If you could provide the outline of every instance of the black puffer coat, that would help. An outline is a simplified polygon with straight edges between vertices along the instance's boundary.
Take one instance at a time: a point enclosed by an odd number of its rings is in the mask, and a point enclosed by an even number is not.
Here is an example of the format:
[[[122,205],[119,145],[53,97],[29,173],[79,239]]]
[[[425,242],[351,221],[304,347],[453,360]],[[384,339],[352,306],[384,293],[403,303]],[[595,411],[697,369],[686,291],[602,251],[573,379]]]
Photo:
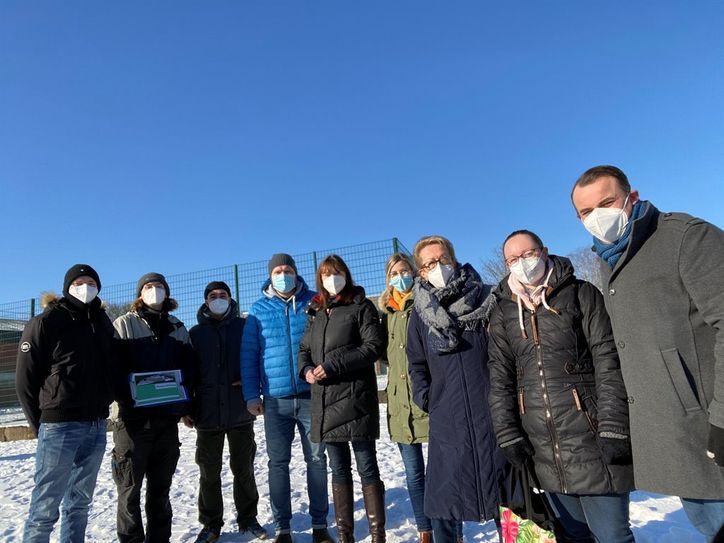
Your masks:
[[[200,364],[196,385],[193,405],[195,427],[200,430],[225,430],[252,423],[256,418],[247,411],[241,385],[240,357],[241,341],[245,320],[239,316],[237,303],[231,299],[231,306],[224,318],[220,320],[210,317],[207,304],[203,304],[198,311],[197,316],[198,324],[189,331],[192,344],[198,355]]]
[[[322,364],[328,377],[312,386],[312,421],[311,438],[313,442],[336,442],[374,440],[380,437],[377,383],[374,364],[385,350],[385,336],[375,305],[365,297],[362,287],[356,287],[357,291],[351,303],[332,301],[326,311],[318,308],[314,299],[309,311],[311,318],[301,342],[298,360],[299,375],[303,379],[307,370]]]
[[[541,305],[533,313],[523,306],[523,318],[527,338],[522,337],[517,298],[510,290],[506,277],[498,287],[498,303],[491,316],[490,326],[489,363],[491,382],[489,401],[498,444],[504,444],[526,435],[535,449],[534,464],[542,489],[554,492],[573,494],[601,494],[626,492],[633,488],[632,466],[605,465],[597,441],[598,432],[612,432],[629,436],[628,404],[610,324],[600,292],[592,284],[576,279],[569,259],[550,256],[554,267],[546,294],[548,305],[560,314],[548,310]]]
[[[18,354],[16,370],[16,390],[25,415],[33,431],[37,434],[40,422],[90,421],[107,418],[109,405],[113,399],[114,381],[118,379],[112,325],[98,297],[86,306],[67,298],[52,298],[45,311],[28,322],[23,332]]]

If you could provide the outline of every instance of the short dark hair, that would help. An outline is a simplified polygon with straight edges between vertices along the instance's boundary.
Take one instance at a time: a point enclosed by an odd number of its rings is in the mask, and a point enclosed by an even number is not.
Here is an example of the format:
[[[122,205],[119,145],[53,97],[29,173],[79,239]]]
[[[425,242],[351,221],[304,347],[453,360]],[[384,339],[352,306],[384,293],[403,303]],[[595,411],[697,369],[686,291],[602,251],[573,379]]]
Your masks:
[[[503,243],[502,247],[503,249],[508,240],[518,235],[525,235],[531,238],[538,245],[540,249],[544,249],[544,245],[541,239],[538,235],[531,231],[526,229],[521,229],[513,232],[506,237]]]
[[[571,201],[573,198],[573,193],[576,187],[583,187],[592,184],[600,178],[606,176],[615,178],[620,188],[628,195],[631,191],[631,187],[628,179],[625,173],[620,169],[611,165],[600,165],[591,168],[584,172],[576,181],[571,192]]]

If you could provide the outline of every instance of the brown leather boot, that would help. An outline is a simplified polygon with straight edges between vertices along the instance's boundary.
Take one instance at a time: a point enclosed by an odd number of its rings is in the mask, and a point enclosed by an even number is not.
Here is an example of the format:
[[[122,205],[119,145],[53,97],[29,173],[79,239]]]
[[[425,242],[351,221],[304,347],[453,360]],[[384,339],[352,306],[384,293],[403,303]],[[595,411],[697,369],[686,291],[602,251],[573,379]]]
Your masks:
[[[335,507],[335,516],[338,534],[338,543],[354,543],[354,518],[353,511],[354,505],[352,484],[348,484],[332,483],[333,502]]]
[[[419,543],[432,543],[433,541],[432,532],[430,531],[422,531],[420,532],[419,533]]]
[[[363,485],[362,490],[371,538],[371,543],[385,543],[386,539],[385,528],[386,517],[384,495],[384,484],[380,481],[367,485]]]

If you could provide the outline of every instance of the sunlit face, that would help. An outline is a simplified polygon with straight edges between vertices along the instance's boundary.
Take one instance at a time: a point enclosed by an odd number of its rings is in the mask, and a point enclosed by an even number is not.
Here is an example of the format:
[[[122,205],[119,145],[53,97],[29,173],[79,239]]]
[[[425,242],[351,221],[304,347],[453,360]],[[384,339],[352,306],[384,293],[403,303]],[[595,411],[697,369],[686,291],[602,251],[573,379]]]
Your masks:
[[[515,265],[520,258],[528,258],[542,255],[545,259],[547,256],[547,249],[539,246],[533,238],[526,234],[519,234],[507,240],[503,248],[503,251],[506,264],[509,267]]]
[[[455,264],[443,245],[438,243],[433,243],[422,248],[419,252],[419,258],[421,263],[420,268],[420,275],[423,279],[427,279],[429,272],[433,270],[438,264],[438,263],[450,265],[454,268]]]
[[[229,294],[223,289],[214,289],[208,293],[206,300],[207,304],[216,299],[230,300]]]
[[[70,285],[75,286],[87,285],[95,287],[97,289],[98,287],[96,281],[91,277],[86,275],[82,275],[74,279]]]
[[[321,275],[322,279],[329,277],[333,275],[340,275],[344,276],[345,274],[341,271],[330,265],[328,265],[322,270],[321,271]]]
[[[387,278],[388,282],[397,276],[412,276],[412,270],[407,262],[402,259],[391,268]]]
[[[271,274],[272,278],[277,275],[285,274],[289,275],[296,276],[294,268],[288,265],[281,265],[273,268]]]
[[[617,180],[611,176],[602,176],[592,183],[588,185],[575,187],[572,196],[573,203],[579,219],[583,220],[596,208],[623,208],[627,195],[629,197],[625,209],[626,213],[630,215],[632,207],[639,201],[639,195],[638,191],[632,190],[629,195],[621,188]]]
[[[153,281],[151,282],[145,283],[142,288],[142,291],[146,291],[155,288],[160,288],[165,290],[163,283],[157,281]]]

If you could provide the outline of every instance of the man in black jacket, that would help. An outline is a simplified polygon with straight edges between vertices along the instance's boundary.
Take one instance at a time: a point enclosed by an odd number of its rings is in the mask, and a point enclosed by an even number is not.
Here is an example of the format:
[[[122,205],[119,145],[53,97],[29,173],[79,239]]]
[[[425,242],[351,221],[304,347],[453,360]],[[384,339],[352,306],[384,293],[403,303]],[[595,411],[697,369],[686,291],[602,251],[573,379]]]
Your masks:
[[[195,543],[211,542],[218,540],[223,522],[223,501],[221,487],[222,456],[225,436],[229,443],[230,465],[233,475],[233,492],[239,531],[247,532],[260,539],[267,539],[267,532],[256,522],[258,495],[254,474],[254,459],[256,451],[253,428],[254,416],[247,410],[241,387],[240,362],[241,341],[245,320],[239,316],[238,307],[226,282],[217,281],[209,283],[204,292],[205,301],[198,311],[198,324],[190,330],[191,340],[200,360],[200,370],[194,402],[193,418],[184,416],[184,423],[197,429],[196,460],[200,470],[199,501],[199,520],[204,526]]]
[[[113,365],[112,352],[113,328],[97,296],[101,286],[97,271],[85,264],[76,264],[65,275],[62,299],[50,298],[46,310],[31,320],[25,327],[18,353],[16,375],[16,390],[29,425],[38,438],[35,475],[29,515],[25,525],[24,542],[47,542],[59,515],[59,508],[62,500],[63,518],[61,524],[60,541],[84,541],[89,509],[106,443],[106,423],[108,407],[112,400]]]

